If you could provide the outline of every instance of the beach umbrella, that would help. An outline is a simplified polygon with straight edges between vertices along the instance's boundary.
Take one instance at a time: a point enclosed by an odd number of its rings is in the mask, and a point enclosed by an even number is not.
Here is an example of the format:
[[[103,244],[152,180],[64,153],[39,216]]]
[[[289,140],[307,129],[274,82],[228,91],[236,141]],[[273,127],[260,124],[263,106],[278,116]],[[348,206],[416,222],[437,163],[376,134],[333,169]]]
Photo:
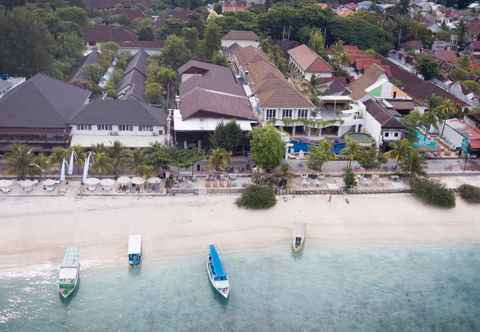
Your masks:
[[[90,157],[91,159],[92,152],[89,152],[89,153],[85,162],[84,166],[82,179],[82,183],[84,183],[88,176],[88,172],[90,163]]]
[[[139,177],[133,177],[132,179],[132,183],[136,185],[142,185],[146,182],[145,181],[143,178]]]
[[[117,179],[117,183],[119,183],[121,185],[127,185],[131,183],[131,179],[128,177],[122,176]]]
[[[112,179],[101,179],[100,182],[101,186],[105,188],[106,187],[112,187],[114,185],[115,181]]]
[[[97,178],[87,178],[86,180],[85,178],[84,184],[88,186],[95,186],[99,184],[100,182],[101,181]]]
[[[22,180],[17,182],[22,188],[26,188],[31,187],[38,182],[30,180]]]
[[[157,177],[151,177],[147,179],[147,183],[152,184],[159,184],[161,183],[161,179]]]
[[[58,182],[54,180],[50,179],[47,179],[42,182],[43,187],[44,186],[47,187],[51,187],[57,184]]]
[[[66,162],[65,159],[62,159],[61,169],[60,174],[60,182],[65,182],[65,166]]]
[[[69,163],[68,166],[68,175],[71,176],[73,175],[74,165],[74,151],[71,152]]]
[[[0,180],[0,188],[7,188],[9,187],[14,183],[10,180]]]

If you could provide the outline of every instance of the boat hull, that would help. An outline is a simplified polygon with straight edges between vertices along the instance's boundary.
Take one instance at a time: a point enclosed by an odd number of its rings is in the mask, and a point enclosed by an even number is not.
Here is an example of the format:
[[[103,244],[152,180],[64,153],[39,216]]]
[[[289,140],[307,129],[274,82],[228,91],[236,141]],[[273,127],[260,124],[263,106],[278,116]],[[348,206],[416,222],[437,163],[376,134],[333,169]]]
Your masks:
[[[77,288],[79,281],[79,277],[80,279],[79,275],[78,277],[75,281],[73,287],[69,288],[64,288],[59,285],[58,289],[59,293],[59,294],[63,299],[67,299],[68,298],[73,294],[74,294]]]
[[[227,279],[227,285],[222,285],[220,286],[213,278],[213,276],[209,266],[209,262],[207,260],[206,265],[207,275],[208,275],[211,286],[216,290],[216,292],[226,299],[228,299],[230,290],[230,288]]]

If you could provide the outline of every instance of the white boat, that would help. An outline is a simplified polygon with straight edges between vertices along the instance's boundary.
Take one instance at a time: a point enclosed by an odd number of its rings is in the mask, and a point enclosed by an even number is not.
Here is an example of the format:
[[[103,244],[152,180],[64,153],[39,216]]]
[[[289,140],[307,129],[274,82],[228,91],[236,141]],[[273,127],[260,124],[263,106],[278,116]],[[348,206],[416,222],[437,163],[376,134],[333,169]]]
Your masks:
[[[220,255],[217,248],[213,243],[209,247],[209,254],[207,262],[207,271],[209,278],[210,282],[217,292],[225,298],[228,298],[230,289],[229,281],[228,276],[223,266]]]
[[[130,265],[137,265],[141,263],[142,253],[142,240],[141,235],[131,235],[129,236],[128,247],[128,260]]]
[[[68,298],[72,294],[73,294],[78,284],[80,276],[80,271],[79,252],[78,248],[71,247],[66,249],[64,257],[62,264],[60,268],[59,277],[59,286],[58,284],[59,293],[64,299]]]
[[[294,226],[292,237],[292,250],[295,252],[299,252],[303,249],[305,241],[306,233],[306,224],[304,223],[295,223]]]

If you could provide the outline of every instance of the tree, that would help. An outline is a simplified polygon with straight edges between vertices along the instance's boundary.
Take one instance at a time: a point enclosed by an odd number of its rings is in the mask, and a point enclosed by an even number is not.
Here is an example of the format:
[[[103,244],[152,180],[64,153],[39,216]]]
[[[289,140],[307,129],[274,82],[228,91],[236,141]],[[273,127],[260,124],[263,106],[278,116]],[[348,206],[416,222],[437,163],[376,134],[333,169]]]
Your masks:
[[[103,69],[100,65],[95,63],[96,64],[90,64],[85,66],[85,70],[87,74],[89,80],[93,83],[97,83],[100,81],[104,74],[104,70]]]
[[[440,71],[438,63],[430,56],[428,55],[420,55],[417,59],[417,61],[416,70],[422,75],[425,80],[430,80],[435,77],[439,75],[439,71]]]
[[[338,41],[333,45],[332,49],[333,59],[333,64],[334,66],[337,70],[346,65],[348,65],[349,61],[348,57],[345,52],[343,43],[342,41]]]
[[[212,169],[217,172],[222,172],[226,170],[230,164],[231,160],[231,153],[226,150],[222,148],[217,148],[212,150],[208,160],[208,164],[210,169]]]
[[[173,153],[171,151],[173,148],[156,143],[149,148],[147,153],[149,162],[157,171],[168,166],[168,164],[172,161],[172,157]]]
[[[83,146],[76,144],[78,145],[73,145],[69,150],[69,157],[72,150],[73,152],[75,157],[75,161],[77,168],[77,173],[80,174],[81,169],[84,164],[86,157],[85,150]]]
[[[145,149],[140,148],[134,150],[131,155],[131,165],[137,175],[147,177],[152,175],[153,173],[153,166],[148,164],[147,159],[147,154]]]
[[[321,54],[324,52],[325,42],[322,32],[317,29],[311,31],[309,38],[309,45],[313,50],[319,54]]]
[[[139,30],[138,35],[139,40],[144,41],[151,41],[155,40],[155,37],[152,28],[147,26],[148,27],[143,27],[143,28]]]
[[[182,35],[185,40],[185,44],[192,54],[194,54],[197,52],[198,44],[198,30],[192,27],[184,27],[182,30]]]
[[[343,179],[344,179],[345,189],[348,190],[352,188],[357,185],[357,182],[354,174],[351,168],[347,167],[347,168],[345,171]]]
[[[120,46],[115,42],[111,41],[107,42],[106,42],[101,45],[100,49],[102,53],[106,53],[112,56],[114,56],[117,52]]]
[[[154,82],[150,82],[145,85],[145,94],[148,100],[151,104],[157,104],[160,102],[162,94],[162,88],[158,83]]]
[[[23,7],[14,9],[7,15],[0,15],[0,29],[1,33],[0,44],[0,72],[4,72],[20,76],[31,76],[39,72],[48,70],[54,59],[53,57],[54,41],[45,24],[35,17],[32,12]]]
[[[402,139],[400,140],[391,142],[389,146],[390,146],[390,150],[384,154],[385,158],[389,159],[393,159],[397,161],[407,158],[408,155],[413,148],[409,140],[407,139]]]
[[[249,209],[267,209],[273,207],[276,203],[276,199],[274,190],[272,186],[266,185],[251,185],[243,191],[241,196],[236,202],[237,206],[242,207]]]
[[[331,150],[331,144],[327,139],[323,139],[316,145],[311,146],[310,149],[307,162],[309,168],[314,170],[321,171],[322,167],[324,163],[330,160],[335,160],[335,154]]]
[[[94,155],[94,160],[92,166],[92,168],[96,173],[101,174],[107,174],[111,172],[112,170],[112,162],[111,160],[105,151],[99,150],[101,151],[96,151]]]
[[[166,65],[174,69],[176,69],[188,61],[191,57],[191,52],[187,47],[184,38],[174,35],[170,35],[165,42],[165,46],[162,50],[161,58],[161,62]]]
[[[244,134],[239,125],[235,121],[231,121],[226,124],[222,122],[218,124],[213,134],[211,135],[210,140],[211,145],[216,148],[222,148],[232,153],[238,150],[242,144],[244,138]]]
[[[412,148],[404,158],[400,159],[399,165],[401,170],[406,173],[410,174],[411,177],[413,177],[421,175],[425,175],[424,166],[425,168],[425,161],[424,157],[419,154],[416,150]]]
[[[344,149],[342,150],[342,154],[344,155],[347,160],[347,168],[351,168],[352,166],[352,162],[357,159],[358,156],[361,149],[361,148],[358,142],[354,140],[347,136],[346,141],[346,145]]]
[[[462,18],[458,24],[455,30],[457,37],[457,41],[458,45],[461,50],[465,47],[466,41],[466,26],[464,21]]]
[[[214,54],[219,52],[221,43],[221,36],[220,27],[215,22],[215,20],[209,20],[206,27],[204,35],[204,47],[205,55],[208,59],[212,59]]]
[[[383,158],[379,151],[375,145],[371,145],[370,147],[360,149],[357,155],[356,160],[359,162],[360,166],[366,169],[371,169],[375,168],[379,166]]]
[[[285,152],[285,145],[279,132],[271,125],[267,125],[266,127],[254,128],[252,132],[251,143],[252,158],[253,158],[257,165],[268,172],[270,172],[281,163]]]
[[[21,144],[14,144],[9,152],[6,153],[5,158],[7,165],[10,169],[14,171],[18,178],[22,179],[29,175],[33,175],[37,173],[35,162],[35,157],[31,150],[28,146]]]
[[[447,208],[451,208],[455,207],[455,196],[454,192],[449,190],[442,184],[431,180],[427,178],[413,177],[410,182],[414,195],[423,201],[428,204]]]
[[[111,165],[113,174],[117,177],[123,169],[127,164],[129,159],[129,155],[127,151],[124,147],[119,141],[115,141],[112,147],[108,148],[107,151],[107,155],[108,157],[111,161]]]
[[[88,17],[87,12],[83,9],[78,7],[72,6],[65,6],[67,7],[62,7],[57,9],[55,13],[58,18],[62,21],[66,21],[74,23],[80,27],[83,27],[87,25],[88,21]]]
[[[400,1],[398,5],[399,13],[404,16],[408,15],[408,11],[410,6],[410,0],[400,0]]]

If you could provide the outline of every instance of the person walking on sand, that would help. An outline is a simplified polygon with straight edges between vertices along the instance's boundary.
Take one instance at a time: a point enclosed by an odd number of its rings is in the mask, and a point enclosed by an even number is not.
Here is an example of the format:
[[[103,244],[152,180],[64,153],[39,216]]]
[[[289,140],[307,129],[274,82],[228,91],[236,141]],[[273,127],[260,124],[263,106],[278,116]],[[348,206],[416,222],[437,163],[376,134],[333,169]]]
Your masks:
[[[328,200],[329,204],[330,203],[332,199],[332,195],[330,193]]]

